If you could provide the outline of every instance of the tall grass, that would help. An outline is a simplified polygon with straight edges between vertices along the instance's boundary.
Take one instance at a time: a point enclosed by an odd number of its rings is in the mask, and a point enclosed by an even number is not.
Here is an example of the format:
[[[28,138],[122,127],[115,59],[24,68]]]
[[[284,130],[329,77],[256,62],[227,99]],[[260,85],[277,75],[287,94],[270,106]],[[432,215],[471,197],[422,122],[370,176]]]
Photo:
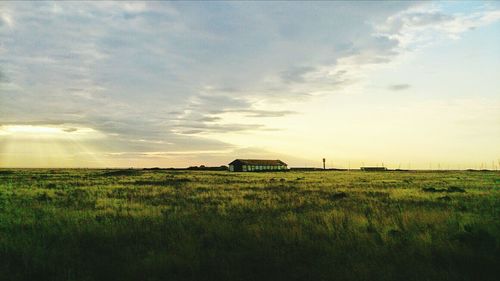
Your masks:
[[[0,170],[0,280],[413,280],[497,280],[500,273],[500,174],[492,172],[385,172],[377,173],[343,172],[233,173],[224,172],[180,171],[37,170]]]

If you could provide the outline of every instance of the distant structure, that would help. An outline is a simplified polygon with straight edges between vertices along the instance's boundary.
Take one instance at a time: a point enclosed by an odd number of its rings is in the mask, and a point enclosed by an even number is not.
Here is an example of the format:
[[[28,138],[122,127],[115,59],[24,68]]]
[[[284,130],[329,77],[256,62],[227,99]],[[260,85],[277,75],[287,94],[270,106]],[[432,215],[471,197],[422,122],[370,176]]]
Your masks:
[[[361,171],[386,171],[389,170],[385,167],[360,167]]]
[[[201,166],[191,166],[185,169],[188,170],[192,170],[209,171],[227,171],[228,169],[228,167],[223,165],[224,166],[216,166],[210,167],[212,166],[199,165]]]
[[[326,159],[325,158],[321,159],[323,160],[323,169],[326,170]]]
[[[264,171],[280,171],[287,170],[287,164],[280,160],[272,160],[250,159],[237,159],[228,164],[229,168],[229,171],[236,172],[243,172]]]

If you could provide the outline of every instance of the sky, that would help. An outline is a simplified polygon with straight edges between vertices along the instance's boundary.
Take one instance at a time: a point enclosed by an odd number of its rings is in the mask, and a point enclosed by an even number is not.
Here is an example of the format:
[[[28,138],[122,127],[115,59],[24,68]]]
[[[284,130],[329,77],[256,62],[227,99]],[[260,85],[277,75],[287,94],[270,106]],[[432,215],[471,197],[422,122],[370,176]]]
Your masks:
[[[0,167],[183,167],[195,165],[223,166],[236,158],[280,159],[292,166],[320,166],[323,157],[328,167],[355,168],[362,166],[383,165],[391,168],[430,169],[500,168],[500,2],[394,2],[99,2],[40,2],[2,1],[0,5]]]

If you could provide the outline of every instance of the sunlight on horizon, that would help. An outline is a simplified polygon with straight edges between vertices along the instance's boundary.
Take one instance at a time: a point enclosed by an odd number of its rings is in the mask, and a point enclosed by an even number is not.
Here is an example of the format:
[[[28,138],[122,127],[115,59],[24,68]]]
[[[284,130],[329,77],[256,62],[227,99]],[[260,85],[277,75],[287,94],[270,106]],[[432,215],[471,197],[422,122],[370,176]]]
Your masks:
[[[53,126],[17,125],[0,126],[0,167],[31,167],[35,168],[54,167],[86,167],[90,166],[101,167],[107,166],[106,162],[102,159],[101,153],[95,147],[85,144],[86,140],[99,139],[105,137],[100,133],[90,128],[63,127]]]

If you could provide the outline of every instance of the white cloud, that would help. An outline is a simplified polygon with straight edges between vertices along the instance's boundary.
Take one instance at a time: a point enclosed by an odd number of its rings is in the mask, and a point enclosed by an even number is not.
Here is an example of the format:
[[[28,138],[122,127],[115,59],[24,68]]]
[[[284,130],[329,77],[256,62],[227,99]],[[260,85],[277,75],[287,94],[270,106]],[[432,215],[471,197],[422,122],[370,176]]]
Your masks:
[[[14,25],[14,20],[12,14],[11,14],[12,12],[4,7],[0,7],[0,30],[4,24],[6,27],[12,28]]]
[[[458,39],[462,33],[500,20],[500,10],[485,10],[473,12],[467,14],[459,13],[447,13],[435,5],[419,6],[402,11],[390,17],[383,23],[376,26],[379,33],[390,38],[394,38],[400,42],[400,47],[405,48],[428,44],[440,36],[444,35],[454,39]]]

